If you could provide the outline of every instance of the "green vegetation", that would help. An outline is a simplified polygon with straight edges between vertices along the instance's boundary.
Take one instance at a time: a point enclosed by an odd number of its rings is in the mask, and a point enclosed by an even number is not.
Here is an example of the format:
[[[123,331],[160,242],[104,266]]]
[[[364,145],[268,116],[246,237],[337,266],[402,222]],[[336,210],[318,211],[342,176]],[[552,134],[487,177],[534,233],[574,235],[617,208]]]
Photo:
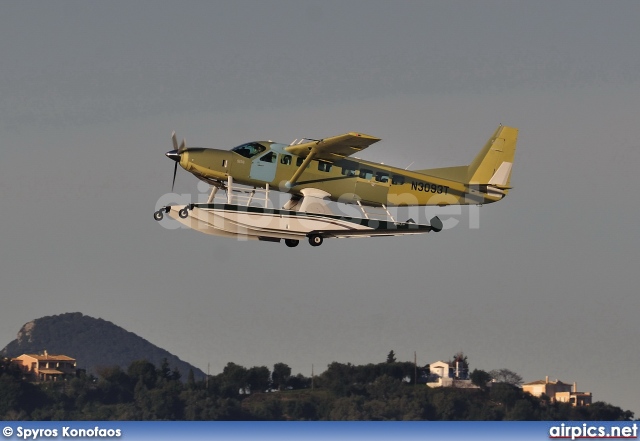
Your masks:
[[[271,371],[265,366],[248,368],[229,362],[220,374],[198,381],[191,371],[185,380],[177,369],[172,369],[165,359],[159,367],[145,360],[133,361],[125,371],[118,366],[100,368],[97,377],[83,374],[70,380],[37,384],[25,381],[20,370],[6,360],[0,361],[0,419],[5,420],[631,420],[634,414],[603,402],[576,408],[564,403],[554,403],[525,394],[518,387],[508,383],[494,383],[491,388],[478,389],[428,388],[422,383],[414,384],[415,367],[412,363],[395,361],[395,355],[391,353],[386,362],[359,366],[334,362],[321,374],[313,379],[299,375],[291,375],[291,369],[285,363],[277,363]],[[486,372],[475,371],[470,375],[481,384],[487,377]],[[428,367],[418,371],[419,378],[428,375]]]

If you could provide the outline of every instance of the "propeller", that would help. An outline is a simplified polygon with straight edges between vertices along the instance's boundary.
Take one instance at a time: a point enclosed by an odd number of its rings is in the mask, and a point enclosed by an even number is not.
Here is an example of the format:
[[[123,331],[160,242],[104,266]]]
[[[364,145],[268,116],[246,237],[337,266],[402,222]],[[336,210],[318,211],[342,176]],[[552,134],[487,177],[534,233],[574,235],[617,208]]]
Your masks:
[[[169,158],[175,161],[172,186],[172,192],[174,188],[177,171],[177,166],[181,159],[181,155],[186,149],[186,143],[183,137],[182,144],[178,145],[175,130],[172,133],[172,141],[174,150],[167,152],[165,155]]]

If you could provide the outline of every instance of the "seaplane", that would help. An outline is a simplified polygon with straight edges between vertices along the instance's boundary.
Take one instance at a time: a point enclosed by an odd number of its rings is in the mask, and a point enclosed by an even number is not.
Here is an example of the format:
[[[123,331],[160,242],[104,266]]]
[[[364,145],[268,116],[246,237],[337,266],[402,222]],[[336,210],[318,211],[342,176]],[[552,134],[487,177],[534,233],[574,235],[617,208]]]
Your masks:
[[[442,231],[442,221],[436,216],[428,224],[419,224],[411,219],[401,223],[395,220],[388,208],[418,206],[481,205],[501,201],[512,188],[510,182],[519,129],[500,125],[469,165],[418,170],[410,170],[360,159],[354,156],[381,139],[363,133],[353,132],[322,139],[305,138],[286,144],[269,141],[248,142],[227,150],[186,146],[185,140],[178,146],[176,134],[172,134],[173,149],[165,155],[175,162],[172,189],[175,182],[178,165],[212,187],[207,202],[162,206],[154,214],[154,220],[161,221],[165,214],[186,226],[207,234],[275,242],[283,240],[288,247],[295,247],[306,237],[312,246],[320,246],[326,238],[345,238],[411,235]],[[354,205],[362,215],[348,216],[337,214],[331,209],[330,202]],[[289,194],[289,199],[279,208],[269,207],[269,190]],[[220,189],[226,193],[226,200],[215,202]],[[381,210],[382,217],[371,214],[371,210]]]

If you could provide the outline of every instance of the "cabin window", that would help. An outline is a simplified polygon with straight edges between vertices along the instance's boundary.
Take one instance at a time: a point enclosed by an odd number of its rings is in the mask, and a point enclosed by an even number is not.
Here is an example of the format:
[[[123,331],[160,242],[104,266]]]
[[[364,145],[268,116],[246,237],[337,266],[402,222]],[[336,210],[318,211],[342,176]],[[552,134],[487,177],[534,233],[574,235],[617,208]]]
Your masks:
[[[332,164],[328,162],[320,161],[318,161],[318,170],[321,171],[328,172],[331,170]]]
[[[277,154],[273,152],[269,152],[260,158],[260,161],[265,162],[274,163],[276,160]]]
[[[404,184],[405,180],[404,176],[394,175],[392,177],[392,185],[400,185]]]
[[[292,161],[292,159],[291,155],[282,155],[281,158],[281,163],[286,165],[290,165]]]
[[[376,172],[375,176],[375,180],[378,182],[387,183],[389,179],[389,175],[387,173],[381,172]]]
[[[266,147],[258,143],[249,143],[238,146],[232,149],[233,152],[237,153],[246,158],[250,158],[266,150]]]
[[[301,166],[304,161],[305,158],[299,157],[298,157],[296,161],[296,164],[298,167]],[[309,166],[310,165],[307,165],[307,169]]]
[[[351,167],[343,167],[342,170],[342,175],[349,177],[356,176],[356,169]]]
[[[365,169],[361,169],[359,173],[359,176],[360,178],[370,180],[373,175],[373,174],[372,170]]]

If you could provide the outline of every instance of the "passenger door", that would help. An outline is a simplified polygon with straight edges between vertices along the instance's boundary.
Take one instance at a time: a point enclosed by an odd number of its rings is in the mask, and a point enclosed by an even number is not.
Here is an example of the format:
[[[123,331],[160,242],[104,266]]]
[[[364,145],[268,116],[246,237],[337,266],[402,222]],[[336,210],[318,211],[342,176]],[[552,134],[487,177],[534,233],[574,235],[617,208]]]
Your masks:
[[[259,156],[253,160],[250,172],[250,178],[253,179],[268,182],[272,182],[275,178],[277,163],[277,154],[271,150]]]

